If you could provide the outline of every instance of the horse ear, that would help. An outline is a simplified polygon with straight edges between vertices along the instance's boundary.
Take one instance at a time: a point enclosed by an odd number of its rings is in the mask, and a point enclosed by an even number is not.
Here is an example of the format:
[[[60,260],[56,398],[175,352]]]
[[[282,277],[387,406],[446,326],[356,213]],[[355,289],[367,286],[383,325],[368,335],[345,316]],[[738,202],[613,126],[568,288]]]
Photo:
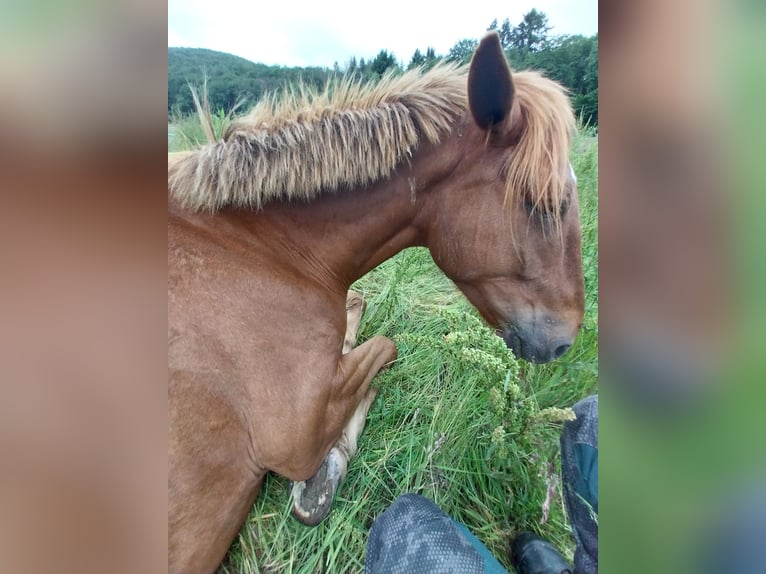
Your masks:
[[[507,62],[497,32],[491,32],[482,39],[473,56],[470,66],[468,77],[468,97],[470,109],[476,123],[483,129],[502,123],[510,111],[514,94],[514,90],[510,68]]]

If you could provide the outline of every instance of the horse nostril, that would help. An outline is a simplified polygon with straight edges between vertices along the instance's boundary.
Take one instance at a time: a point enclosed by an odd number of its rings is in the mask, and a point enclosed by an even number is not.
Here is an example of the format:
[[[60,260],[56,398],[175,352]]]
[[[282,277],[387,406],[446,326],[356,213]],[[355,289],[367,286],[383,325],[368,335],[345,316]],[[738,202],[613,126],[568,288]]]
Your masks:
[[[562,344],[557,347],[554,351],[553,356],[554,359],[558,358],[565,354],[571,346],[570,344]]]

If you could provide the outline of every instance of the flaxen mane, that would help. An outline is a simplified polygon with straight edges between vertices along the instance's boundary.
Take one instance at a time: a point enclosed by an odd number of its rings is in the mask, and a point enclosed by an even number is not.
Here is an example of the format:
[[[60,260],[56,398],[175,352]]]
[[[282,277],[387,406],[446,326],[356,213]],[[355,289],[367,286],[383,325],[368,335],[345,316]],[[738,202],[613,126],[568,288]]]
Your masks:
[[[563,87],[535,72],[520,72],[513,75],[515,95],[523,116],[524,130],[517,146],[508,159],[507,165],[506,202],[518,201],[520,197],[534,205],[536,209],[551,216],[558,226],[562,205],[570,200],[566,194],[566,185],[571,178],[569,156],[571,138],[576,126],[575,118],[569,100]]]
[[[365,84],[348,79],[330,82],[321,93],[303,85],[264,99],[246,116],[232,122],[219,141],[208,144],[195,151],[169,154],[168,179],[170,194],[190,209],[214,211],[227,205],[257,209],[272,199],[311,199],[324,192],[365,186],[390,176],[400,163],[409,159],[423,140],[436,144],[441,141],[465,114],[467,67],[440,65],[429,71],[414,70],[401,75],[387,75],[377,84]],[[568,177],[568,150],[574,119],[567,97],[559,85],[533,72],[521,72],[513,75],[515,93],[525,124],[521,139],[507,163],[507,200],[516,200],[521,193],[534,204],[555,214],[563,199],[563,190]]]

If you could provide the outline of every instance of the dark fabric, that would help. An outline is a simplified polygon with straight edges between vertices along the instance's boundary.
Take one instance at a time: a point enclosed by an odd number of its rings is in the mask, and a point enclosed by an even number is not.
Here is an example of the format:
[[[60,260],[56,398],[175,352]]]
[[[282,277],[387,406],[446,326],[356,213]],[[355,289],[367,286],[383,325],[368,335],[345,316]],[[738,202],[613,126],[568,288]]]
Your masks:
[[[452,519],[454,524],[457,526],[482,557],[484,565],[484,574],[508,574],[506,570],[480,541],[470,532],[466,526]]]
[[[506,572],[473,535],[450,518],[431,501],[417,494],[406,494],[401,496],[383,513],[375,521],[370,532],[365,563],[365,573],[370,574],[392,574],[396,573],[419,574],[497,574]]]
[[[597,574],[598,568],[598,395],[593,395],[584,399],[573,406],[577,419],[565,423],[561,438],[562,478],[566,506],[576,544],[575,557],[575,569],[578,574]]]
[[[577,443],[573,449],[576,466],[579,471],[575,487],[575,491],[584,498],[587,503],[593,508],[596,514],[598,514],[598,450],[587,444]]]

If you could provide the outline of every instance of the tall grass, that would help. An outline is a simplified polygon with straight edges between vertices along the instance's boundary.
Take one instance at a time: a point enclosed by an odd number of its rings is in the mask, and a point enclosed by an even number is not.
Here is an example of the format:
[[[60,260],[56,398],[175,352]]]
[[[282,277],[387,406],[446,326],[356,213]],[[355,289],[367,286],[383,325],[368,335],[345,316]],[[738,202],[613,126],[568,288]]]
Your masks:
[[[360,279],[353,287],[364,294],[368,304],[358,342],[380,333],[396,341],[400,356],[393,366],[376,377],[373,384],[380,388],[347,478],[340,490],[329,518],[315,528],[304,527],[291,517],[286,479],[270,474],[245,524],[221,568],[221,572],[338,573],[362,572],[368,531],[373,519],[401,494],[415,491],[434,500],[443,510],[466,525],[510,571],[506,546],[517,531],[533,529],[571,556],[573,544],[561,497],[558,444],[561,422],[574,402],[597,391],[598,360],[597,181],[597,138],[593,130],[581,129],[574,141],[572,155],[580,196],[587,312],[577,341],[564,357],[548,365],[532,365],[516,360],[447,278],[434,265],[426,249],[407,249]],[[194,136],[187,136],[177,147],[186,147]],[[544,521],[546,497],[550,494],[548,515]],[[193,134],[193,128],[184,125],[183,133]]]
[[[195,148],[206,143],[208,141],[201,123],[197,115],[186,116],[184,115],[174,114],[170,119],[169,124],[169,132],[168,151],[172,152]],[[211,120],[214,136],[218,139],[231,121],[232,117],[232,111],[227,113],[220,109],[215,113],[211,113]],[[172,134],[170,131],[172,127]]]

